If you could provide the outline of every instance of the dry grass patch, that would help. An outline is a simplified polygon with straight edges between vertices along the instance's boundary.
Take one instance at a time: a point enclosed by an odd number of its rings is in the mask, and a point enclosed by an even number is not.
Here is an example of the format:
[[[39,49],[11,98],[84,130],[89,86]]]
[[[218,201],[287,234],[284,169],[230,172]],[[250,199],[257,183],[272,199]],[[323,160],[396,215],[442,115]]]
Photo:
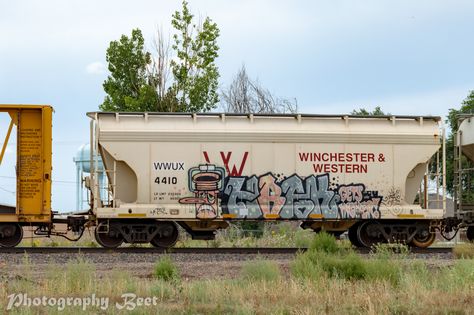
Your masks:
[[[453,249],[453,253],[454,257],[464,259],[470,259],[474,258],[474,243],[465,243],[461,244],[456,244],[454,248]]]
[[[243,266],[241,273],[243,279],[250,281],[274,281],[279,280],[281,276],[280,271],[278,264],[272,261],[264,260],[260,260],[246,262]]]

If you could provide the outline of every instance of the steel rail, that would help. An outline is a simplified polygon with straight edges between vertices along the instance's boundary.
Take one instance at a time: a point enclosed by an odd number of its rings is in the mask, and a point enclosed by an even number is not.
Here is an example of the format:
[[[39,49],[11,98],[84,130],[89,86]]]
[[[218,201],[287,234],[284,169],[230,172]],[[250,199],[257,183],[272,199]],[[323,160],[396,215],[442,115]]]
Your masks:
[[[307,248],[272,248],[268,247],[262,248],[242,248],[233,247],[217,248],[205,247],[183,248],[174,248],[166,249],[150,247],[121,247],[113,249],[98,247],[18,247],[10,248],[0,247],[0,254],[66,254],[96,254],[113,253],[136,254],[161,254],[165,253],[174,254],[238,254],[242,255],[247,254],[294,254],[307,251]],[[452,247],[434,247],[425,249],[417,248],[410,248],[408,254],[433,254],[452,253]],[[372,251],[368,248],[357,248],[356,251],[361,254],[368,254]]]

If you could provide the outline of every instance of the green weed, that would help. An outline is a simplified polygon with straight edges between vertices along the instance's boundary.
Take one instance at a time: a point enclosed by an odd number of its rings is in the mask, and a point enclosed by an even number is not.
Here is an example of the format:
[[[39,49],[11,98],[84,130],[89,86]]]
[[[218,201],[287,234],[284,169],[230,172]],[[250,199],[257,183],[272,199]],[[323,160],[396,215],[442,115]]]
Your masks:
[[[326,274],[319,264],[312,259],[307,253],[303,254],[298,254],[295,260],[290,263],[290,270],[293,276],[296,278],[304,280],[310,280],[314,282],[320,281],[321,277],[326,276]]]
[[[390,259],[396,256],[398,258],[406,258],[410,251],[408,246],[406,244],[398,243],[379,243],[372,246],[371,250],[371,254],[376,258],[385,259]]]
[[[159,279],[166,281],[178,280],[180,277],[179,272],[177,268],[169,256],[164,256],[155,264],[154,271],[154,276]]]
[[[340,247],[338,246],[336,238],[332,235],[323,231],[318,233],[317,233],[313,239],[309,247],[310,251],[322,252],[327,253],[334,254],[340,251]]]

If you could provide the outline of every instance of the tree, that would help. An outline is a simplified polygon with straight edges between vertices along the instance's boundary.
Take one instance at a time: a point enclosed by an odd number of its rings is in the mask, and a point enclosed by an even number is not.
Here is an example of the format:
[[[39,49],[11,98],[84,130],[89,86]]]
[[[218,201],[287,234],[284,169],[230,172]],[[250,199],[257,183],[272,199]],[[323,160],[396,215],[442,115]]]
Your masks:
[[[371,112],[369,111],[364,108],[360,108],[357,110],[353,110],[351,113],[351,115],[360,116],[381,116],[390,115],[390,113],[385,114],[382,110],[380,106],[378,106]]]
[[[207,111],[215,107],[219,99],[217,92],[219,74],[215,61],[218,56],[218,50],[217,39],[219,35],[219,30],[216,23],[212,23],[214,22],[207,16],[202,24],[197,24],[193,23],[193,16],[190,12],[187,6],[188,2],[182,1],[182,12],[176,11],[172,17],[172,25],[176,29],[177,33],[173,35],[173,41],[172,48],[175,50],[177,58],[171,60],[170,64],[174,80],[169,92],[177,98],[178,102],[179,110],[185,110],[191,112]]]
[[[144,40],[140,29],[134,29],[130,38],[124,35],[122,35],[119,41],[112,41],[107,50],[106,58],[110,74],[103,84],[104,90],[107,94],[103,102],[99,108],[104,111],[151,111],[155,110],[158,99],[157,93],[149,81],[149,77],[147,73],[147,68],[151,61],[151,57],[149,53],[144,50]]]
[[[215,60],[218,56],[217,39],[219,35],[217,24],[212,22],[207,16],[203,23],[194,23],[186,1],[182,2],[182,11],[176,11],[172,17],[172,25],[176,31],[173,37],[173,43],[170,50],[170,40],[166,41],[163,32],[159,30],[153,44],[155,52],[155,56],[145,50],[143,37],[140,29],[133,29],[131,38],[124,35],[117,41],[112,41],[107,50],[107,61],[110,74],[102,86],[107,95],[100,109],[106,111],[153,111],[170,112],[183,111],[194,112],[207,111],[215,107],[218,101],[217,87],[219,75]]]
[[[297,103],[296,99],[292,100],[276,97],[271,94],[269,90],[262,87],[258,81],[251,80],[247,75],[245,66],[243,65],[228,88],[222,90],[221,94],[223,102],[224,111],[232,113],[297,113]]]

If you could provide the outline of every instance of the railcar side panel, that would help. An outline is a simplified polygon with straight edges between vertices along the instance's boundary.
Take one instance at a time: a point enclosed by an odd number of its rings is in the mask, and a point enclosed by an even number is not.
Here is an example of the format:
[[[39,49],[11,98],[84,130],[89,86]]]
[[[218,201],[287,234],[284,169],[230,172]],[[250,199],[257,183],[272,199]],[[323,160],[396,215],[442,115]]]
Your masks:
[[[5,112],[9,114],[11,119],[11,126],[15,125],[17,132],[17,144],[16,148],[17,152],[17,158],[16,169],[17,173],[16,184],[16,205],[14,208],[10,207],[4,207],[4,211],[0,212],[0,222],[10,222],[47,223],[51,222],[51,183],[52,161],[52,107],[45,105],[0,105],[0,112]],[[8,143],[8,133],[4,143]],[[15,212],[8,212],[13,209]]]
[[[429,160],[440,148],[439,119],[414,117],[402,118],[312,117],[298,116],[288,117],[270,116],[256,117],[213,115],[170,115],[93,113],[96,145],[103,158],[109,181],[112,185],[113,205],[95,208],[98,218],[114,218],[201,219],[273,219],[322,220],[357,219],[442,218],[443,209],[423,209],[415,200]]]

